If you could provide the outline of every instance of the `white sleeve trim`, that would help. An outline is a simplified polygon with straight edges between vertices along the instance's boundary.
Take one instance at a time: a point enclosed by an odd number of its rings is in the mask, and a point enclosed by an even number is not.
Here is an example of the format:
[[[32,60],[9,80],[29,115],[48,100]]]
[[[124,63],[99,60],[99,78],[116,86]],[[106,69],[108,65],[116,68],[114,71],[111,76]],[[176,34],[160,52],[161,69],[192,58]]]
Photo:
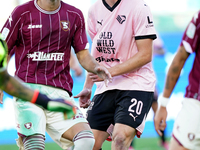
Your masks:
[[[193,51],[191,45],[187,42],[183,40],[183,42],[182,42],[185,48],[188,53],[193,53]]]

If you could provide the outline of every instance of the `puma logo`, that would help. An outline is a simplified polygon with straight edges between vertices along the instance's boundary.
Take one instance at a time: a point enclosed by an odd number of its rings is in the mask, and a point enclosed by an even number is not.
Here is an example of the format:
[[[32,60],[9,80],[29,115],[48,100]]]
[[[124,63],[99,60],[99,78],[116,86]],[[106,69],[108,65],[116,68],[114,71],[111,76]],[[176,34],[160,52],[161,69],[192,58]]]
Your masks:
[[[102,25],[102,22],[103,20],[99,21],[96,22],[101,25]]]
[[[136,117],[139,117],[137,116],[134,117],[130,112],[129,114],[132,118],[133,116],[134,121],[136,121]]]

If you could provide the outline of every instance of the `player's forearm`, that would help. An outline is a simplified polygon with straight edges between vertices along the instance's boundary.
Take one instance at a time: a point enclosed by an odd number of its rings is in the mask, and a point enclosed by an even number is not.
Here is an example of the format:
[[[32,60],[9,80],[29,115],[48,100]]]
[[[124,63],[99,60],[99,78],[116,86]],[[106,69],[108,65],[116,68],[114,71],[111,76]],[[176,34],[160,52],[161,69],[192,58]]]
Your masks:
[[[0,81],[0,85],[1,89],[7,93],[16,97],[18,97],[27,101],[31,101],[32,97],[33,97],[34,91],[26,87],[22,84],[20,82],[17,78],[11,77],[13,76],[8,75],[7,71],[5,69],[5,71],[0,73],[1,78]]]
[[[92,89],[94,83],[90,78],[88,74],[87,74],[84,86],[84,90],[85,88],[89,89]]]
[[[150,62],[151,62],[152,58],[152,53],[137,52],[139,53],[136,54],[132,57],[126,61],[117,65],[113,66],[114,67],[109,68],[109,72],[111,73],[112,77],[115,76],[116,76],[128,73],[133,72]]]
[[[187,59],[189,55],[185,50],[183,47],[180,47],[173,60],[171,64],[167,74],[166,81],[163,93],[163,96],[169,98],[177,82],[180,75],[180,74],[185,62]]]
[[[81,51],[76,54],[80,64],[81,64],[81,66],[89,72],[91,72],[95,74],[96,74],[95,69],[98,65],[99,67],[99,65],[96,61],[90,54],[88,50],[83,50]]]

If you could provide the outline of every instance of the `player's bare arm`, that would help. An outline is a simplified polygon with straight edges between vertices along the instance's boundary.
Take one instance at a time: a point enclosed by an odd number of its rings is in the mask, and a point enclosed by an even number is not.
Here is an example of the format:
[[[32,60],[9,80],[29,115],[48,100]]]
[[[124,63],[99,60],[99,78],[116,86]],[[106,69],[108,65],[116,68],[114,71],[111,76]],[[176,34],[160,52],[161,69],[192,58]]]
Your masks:
[[[152,45],[153,40],[151,39],[144,39],[140,40],[136,40],[137,47],[139,52],[132,57],[126,61],[110,68],[108,68],[109,72],[111,73],[112,77],[128,73],[132,72],[143,66],[148,63],[152,60]],[[97,76],[91,73],[89,73],[89,75],[93,82],[103,81],[102,80],[102,79],[97,77]]]
[[[184,64],[187,59],[189,55],[189,52],[188,54],[183,46],[182,46],[180,47],[179,47],[178,51],[175,56],[169,69],[167,75],[165,86],[163,93],[164,100],[166,97],[166,101],[169,98],[177,82]],[[155,115],[154,120],[155,129],[159,135],[163,135],[162,134],[160,131],[165,129],[166,127],[167,110],[166,107],[161,105],[158,109]]]
[[[182,69],[189,55],[189,52],[188,54],[183,46],[180,46],[172,62],[168,71],[166,80],[165,87],[163,92],[163,96],[166,97],[170,97],[171,94],[177,82],[180,75]]]
[[[89,104],[90,106],[91,100],[90,101],[92,89],[94,83],[90,78],[88,74],[87,74],[83,90],[77,95],[73,97],[75,98],[79,98],[79,104],[81,108],[88,108]]]
[[[137,53],[132,57],[123,63],[117,65],[109,69],[109,72],[110,70],[112,76],[115,76],[124,74],[132,72],[143,66],[148,63],[151,62],[152,58],[152,48],[153,40],[151,39],[142,39],[140,40],[136,40],[136,44],[138,49],[138,53]]]
[[[33,95],[32,91],[31,91],[20,83],[19,79],[8,75],[6,68],[5,70],[0,72],[0,77],[1,75],[0,82],[0,87],[2,90],[7,92],[7,93],[16,97],[20,97],[20,95],[23,99],[28,100],[32,100],[30,99],[34,96]]]

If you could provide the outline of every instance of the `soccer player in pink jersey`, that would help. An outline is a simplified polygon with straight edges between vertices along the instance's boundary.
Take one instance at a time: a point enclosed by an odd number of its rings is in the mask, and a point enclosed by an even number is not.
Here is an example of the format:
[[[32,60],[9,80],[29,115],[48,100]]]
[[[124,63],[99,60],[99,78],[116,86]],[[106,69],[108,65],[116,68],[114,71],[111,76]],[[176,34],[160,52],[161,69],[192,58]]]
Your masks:
[[[182,103],[182,107],[175,121],[171,140],[169,150],[200,150],[200,140],[199,142],[200,134],[200,125],[199,127],[200,119],[200,91],[200,70],[199,72],[200,64],[200,44],[199,46],[200,40],[200,11],[197,12],[189,23],[184,33],[182,38],[181,43],[173,60],[167,74],[166,81],[163,92],[163,96],[159,97],[160,106],[156,113],[154,120],[155,128],[159,135],[161,133],[160,131],[165,129],[166,125],[167,112],[166,107],[169,101],[170,96],[176,84],[179,77],[184,64],[191,53],[195,53],[195,57],[193,65],[189,75],[189,84],[186,88],[186,92]]]
[[[151,12],[149,8],[143,0],[98,0],[90,8],[88,16],[88,31],[93,43],[91,52],[96,61],[102,65],[107,67],[113,78],[111,84],[110,82],[106,88],[101,80],[95,75],[91,73],[87,76],[83,91],[82,91],[75,97],[79,97],[80,107],[84,108],[88,107],[87,118],[94,134],[95,142],[94,150],[99,150],[109,135],[106,131],[112,123],[114,126],[112,146],[112,150],[127,150],[136,134],[139,138],[143,131],[146,117],[148,113],[152,103],[156,80],[151,61],[152,59],[152,44],[154,39],[156,39],[156,33]],[[91,89],[95,81],[97,86],[97,87],[91,103],[90,102]]]
[[[24,4],[20,5],[15,8],[2,28],[1,32],[8,45],[8,53],[11,54],[15,53],[15,58],[16,70],[15,75],[23,81],[31,88],[37,89],[51,98],[63,98],[69,100],[73,103],[72,93],[73,81],[69,72],[70,68],[69,64],[71,49],[72,46],[80,63],[87,71],[97,74],[105,81],[106,85],[111,78],[111,75],[105,67],[99,65],[91,55],[88,50],[88,43],[85,28],[84,18],[82,12],[78,9],[59,0],[32,0]],[[94,137],[88,124],[81,111],[78,108],[76,114],[72,119],[64,120],[64,113],[53,112],[49,112],[34,104],[17,99],[15,102],[15,110],[17,125],[17,129],[19,137],[17,143],[20,149],[31,150],[35,149],[44,150],[45,148],[45,130],[56,143],[64,149],[74,146],[74,150],[78,150],[82,149],[87,150],[92,150],[94,143]]]

